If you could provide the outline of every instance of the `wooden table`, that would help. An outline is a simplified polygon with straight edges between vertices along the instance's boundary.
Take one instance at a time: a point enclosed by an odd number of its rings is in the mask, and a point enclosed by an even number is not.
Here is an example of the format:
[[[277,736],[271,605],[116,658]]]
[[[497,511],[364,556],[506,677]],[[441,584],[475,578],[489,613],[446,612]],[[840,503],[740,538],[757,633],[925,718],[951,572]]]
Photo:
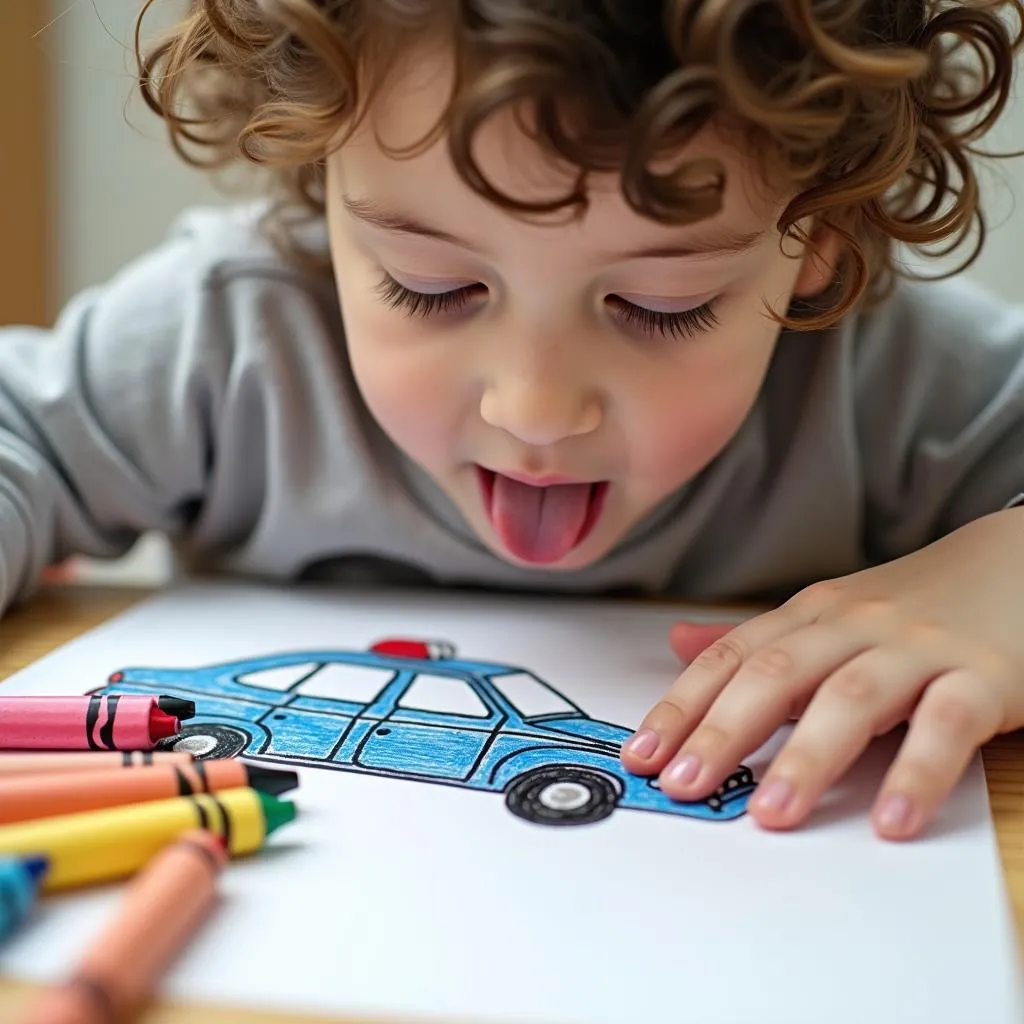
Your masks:
[[[31,604],[6,616],[0,626],[0,680],[34,661],[55,648],[129,607],[149,593],[141,590],[70,586],[45,589]],[[982,751],[999,845],[1019,935],[1024,936],[1024,731],[995,740]],[[247,1010],[203,1008],[163,1003],[153,1007],[138,1024],[342,1024],[339,1020],[289,1014],[285,1016]],[[33,988],[26,984],[0,978],[0,1018],[7,1024],[16,1024],[18,1008],[24,1005]],[[350,1019],[343,1024],[361,1024]]]

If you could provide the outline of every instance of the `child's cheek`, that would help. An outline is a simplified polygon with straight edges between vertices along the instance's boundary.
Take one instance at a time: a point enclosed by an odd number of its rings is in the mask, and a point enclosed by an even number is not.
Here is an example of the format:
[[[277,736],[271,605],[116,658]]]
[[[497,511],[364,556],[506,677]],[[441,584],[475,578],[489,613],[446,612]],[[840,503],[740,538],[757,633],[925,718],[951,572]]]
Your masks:
[[[630,445],[633,476],[651,489],[666,493],[686,482],[706,466],[724,449],[743,423],[756,399],[763,376],[760,360],[716,367],[713,372],[703,372],[698,368],[652,382],[647,392],[648,402],[637,404]]]
[[[463,418],[466,402],[460,399],[460,366],[452,357],[450,347],[423,337],[423,327],[389,310],[385,316],[347,317],[347,337],[353,371],[362,396],[375,419],[394,442],[416,461],[426,465],[435,465],[458,447],[459,423]]]

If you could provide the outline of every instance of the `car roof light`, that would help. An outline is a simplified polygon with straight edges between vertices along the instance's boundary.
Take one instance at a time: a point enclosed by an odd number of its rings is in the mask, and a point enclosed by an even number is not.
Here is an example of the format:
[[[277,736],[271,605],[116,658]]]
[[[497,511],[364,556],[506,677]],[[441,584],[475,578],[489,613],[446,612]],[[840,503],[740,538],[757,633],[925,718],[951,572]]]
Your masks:
[[[400,638],[388,638],[375,643],[368,649],[373,653],[396,657],[411,658],[426,660],[440,660],[453,658],[455,654],[455,647],[450,643],[442,641],[421,640]]]

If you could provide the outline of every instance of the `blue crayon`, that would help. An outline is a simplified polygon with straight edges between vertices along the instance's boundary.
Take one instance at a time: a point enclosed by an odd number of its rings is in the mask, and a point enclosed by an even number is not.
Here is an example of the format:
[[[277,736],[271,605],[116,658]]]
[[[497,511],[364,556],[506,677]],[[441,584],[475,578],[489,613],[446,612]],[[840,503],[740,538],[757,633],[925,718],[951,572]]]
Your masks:
[[[0,858],[0,940],[7,938],[27,917],[36,901],[39,885],[48,867],[46,858],[6,858]]]

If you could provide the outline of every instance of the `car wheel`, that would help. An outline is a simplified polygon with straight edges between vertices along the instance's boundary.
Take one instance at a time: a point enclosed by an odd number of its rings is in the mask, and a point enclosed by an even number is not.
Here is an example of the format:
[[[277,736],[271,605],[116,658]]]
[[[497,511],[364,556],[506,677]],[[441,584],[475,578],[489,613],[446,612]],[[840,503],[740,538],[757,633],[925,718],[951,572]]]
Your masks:
[[[207,725],[195,723],[183,725],[178,734],[163,741],[158,745],[161,750],[190,753],[198,760],[229,758],[239,754],[251,743],[251,737],[241,729],[213,724]]]
[[[577,825],[594,823],[608,817],[616,807],[618,800],[618,789],[609,777],[596,771],[567,767],[548,767],[532,771],[515,780],[507,790],[506,805],[513,814],[533,823],[549,825]]]

